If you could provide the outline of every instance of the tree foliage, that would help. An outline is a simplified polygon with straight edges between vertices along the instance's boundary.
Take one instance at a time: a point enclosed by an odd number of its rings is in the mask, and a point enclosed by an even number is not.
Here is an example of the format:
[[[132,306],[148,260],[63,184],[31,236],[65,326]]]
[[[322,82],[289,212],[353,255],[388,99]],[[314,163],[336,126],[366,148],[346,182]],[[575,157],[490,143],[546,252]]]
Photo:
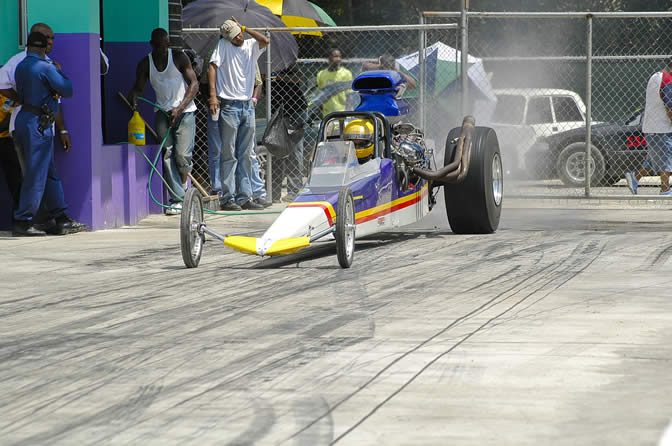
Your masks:
[[[321,7],[340,25],[370,25],[393,24],[409,24],[418,23],[420,11],[460,11],[460,0],[316,0],[313,2]],[[470,0],[470,7],[471,11],[546,12],[589,11],[599,12],[616,11],[671,11],[672,7],[669,0],[519,0],[515,2],[508,0]]]

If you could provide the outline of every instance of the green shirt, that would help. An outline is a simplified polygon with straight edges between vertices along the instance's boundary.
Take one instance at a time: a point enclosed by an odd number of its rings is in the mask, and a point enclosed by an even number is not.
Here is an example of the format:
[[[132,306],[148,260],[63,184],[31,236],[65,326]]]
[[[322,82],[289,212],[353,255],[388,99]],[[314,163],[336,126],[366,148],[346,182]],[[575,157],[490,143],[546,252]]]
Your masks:
[[[351,71],[343,67],[339,67],[337,70],[333,71],[326,69],[320,71],[317,76],[317,84],[318,88],[323,88],[331,84],[340,82],[351,81],[353,77]],[[346,106],[347,91],[344,91],[332,97],[322,105],[323,116],[336,111],[344,111]]]

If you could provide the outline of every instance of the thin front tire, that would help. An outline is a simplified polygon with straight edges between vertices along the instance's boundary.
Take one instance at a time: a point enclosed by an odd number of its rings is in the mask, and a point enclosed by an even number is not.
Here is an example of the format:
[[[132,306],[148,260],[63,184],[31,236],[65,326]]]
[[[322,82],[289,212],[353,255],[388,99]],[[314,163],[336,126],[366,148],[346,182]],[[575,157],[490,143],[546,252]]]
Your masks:
[[[353,195],[349,188],[345,186],[339,193],[337,207],[335,239],[336,239],[337,254],[339,265],[343,268],[350,268],[354,257],[355,243],[355,212]]]
[[[187,268],[194,268],[198,266],[202,253],[204,241],[204,235],[200,229],[204,222],[202,200],[200,194],[196,188],[189,188],[185,194],[181,214],[180,229],[181,252],[184,263]]]

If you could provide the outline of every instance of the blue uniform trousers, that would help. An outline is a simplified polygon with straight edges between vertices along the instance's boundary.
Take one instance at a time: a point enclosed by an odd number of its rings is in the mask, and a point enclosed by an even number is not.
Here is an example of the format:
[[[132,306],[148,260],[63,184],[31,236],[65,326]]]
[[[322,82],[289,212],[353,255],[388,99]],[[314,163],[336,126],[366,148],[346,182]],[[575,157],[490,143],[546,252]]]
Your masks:
[[[21,189],[19,206],[14,213],[15,220],[32,220],[37,212],[43,197],[50,217],[62,215],[67,211],[67,205],[65,201],[62,184],[56,173],[54,162],[53,133],[53,127],[46,128],[42,134],[38,129],[39,117],[33,113],[22,111],[17,116],[15,134],[22,146],[24,151],[25,172]]]

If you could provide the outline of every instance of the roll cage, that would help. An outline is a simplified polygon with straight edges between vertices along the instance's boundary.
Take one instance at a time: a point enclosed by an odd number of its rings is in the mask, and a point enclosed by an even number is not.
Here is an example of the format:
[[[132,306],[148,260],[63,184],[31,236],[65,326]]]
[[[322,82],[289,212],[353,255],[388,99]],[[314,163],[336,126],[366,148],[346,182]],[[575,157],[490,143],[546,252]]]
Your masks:
[[[341,131],[339,137],[329,137],[325,136],[325,128],[328,123],[334,120],[338,120],[340,129],[345,129],[345,119],[356,118],[366,118],[377,124],[374,127],[374,153],[376,158],[391,158],[390,148],[391,146],[391,130],[389,122],[383,114],[378,112],[350,111],[345,111],[341,112],[333,112],[324,117],[321,122],[318,132],[318,142],[334,140],[343,140],[343,132]],[[381,142],[385,144],[381,149]],[[383,134],[381,136],[381,129]]]

